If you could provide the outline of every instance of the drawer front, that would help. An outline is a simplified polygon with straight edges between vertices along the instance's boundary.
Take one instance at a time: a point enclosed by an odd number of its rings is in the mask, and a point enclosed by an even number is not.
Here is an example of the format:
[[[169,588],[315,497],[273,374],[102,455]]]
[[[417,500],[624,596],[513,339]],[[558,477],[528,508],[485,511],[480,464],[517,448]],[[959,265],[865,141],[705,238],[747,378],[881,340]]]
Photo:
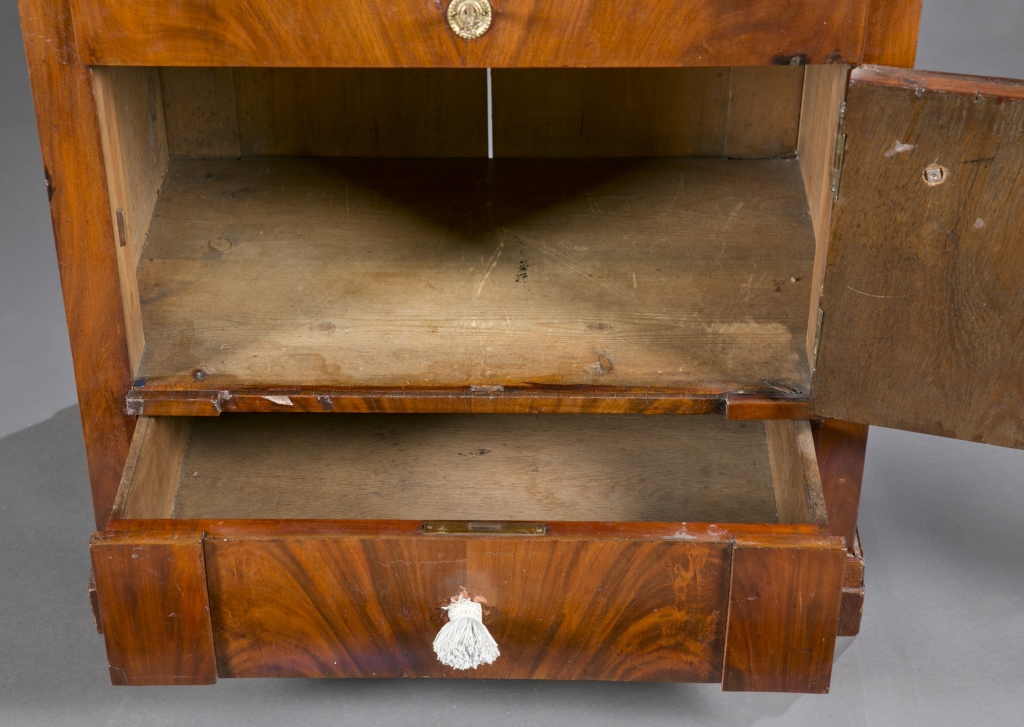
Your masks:
[[[718,66],[862,61],[867,0],[787,0],[638,0],[626,4],[601,0],[492,0],[492,24],[483,36],[470,40],[459,37],[447,24],[447,0],[398,0],[394,2],[235,0],[71,0],[79,52],[85,63],[105,65],[376,67],[579,67]]]
[[[442,677],[578,679],[715,682],[721,680],[730,582],[731,547],[728,542],[585,540],[532,537],[415,536],[383,538],[207,538],[205,548],[217,667],[219,677],[296,676],[319,677]],[[493,664],[458,672],[439,663],[432,649],[433,639],[448,619],[442,608],[463,590],[486,599],[483,619],[502,653]]]

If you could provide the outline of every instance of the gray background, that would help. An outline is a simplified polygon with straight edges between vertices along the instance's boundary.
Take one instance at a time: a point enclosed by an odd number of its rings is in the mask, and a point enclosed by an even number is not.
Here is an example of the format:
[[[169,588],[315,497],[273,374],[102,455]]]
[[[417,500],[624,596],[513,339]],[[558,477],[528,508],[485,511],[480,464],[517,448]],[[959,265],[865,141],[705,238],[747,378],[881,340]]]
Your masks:
[[[867,558],[867,600],[861,635],[838,644],[830,696],[722,694],[716,686],[647,684],[318,680],[225,680],[212,687],[113,688],[108,683],[102,639],[94,632],[86,597],[87,539],[92,526],[81,432],[31,99],[15,2],[0,1],[0,517],[0,725],[263,724],[484,724],[494,726],[537,723],[603,725],[929,725],[1022,724],[1024,718],[1024,452],[873,428],[869,440],[860,527]],[[1024,4],[1019,0],[925,0],[917,66],[936,70],[1024,78]]]

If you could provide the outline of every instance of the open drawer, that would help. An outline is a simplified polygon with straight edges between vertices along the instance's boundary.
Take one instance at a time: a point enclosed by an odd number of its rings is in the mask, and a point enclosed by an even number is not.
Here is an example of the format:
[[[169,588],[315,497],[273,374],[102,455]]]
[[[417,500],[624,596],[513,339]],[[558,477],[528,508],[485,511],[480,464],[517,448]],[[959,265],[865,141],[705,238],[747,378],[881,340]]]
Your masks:
[[[805,421],[732,421],[723,417],[427,415],[226,415],[216,418],[140,418],[109,529],[94,535],[91,549],[101,618],[113,682],[121,684],[192,684],[245,676],[370,677],[448,677],[647,680],[717,682],[732,690],[828,691],[846,556],[843,540],[829,537],[810,425]],[[443,607],[462,591],[485,600],[483,619],[502,651],[494,664],[458,672],[437,662],[431,642],[448,619]]]

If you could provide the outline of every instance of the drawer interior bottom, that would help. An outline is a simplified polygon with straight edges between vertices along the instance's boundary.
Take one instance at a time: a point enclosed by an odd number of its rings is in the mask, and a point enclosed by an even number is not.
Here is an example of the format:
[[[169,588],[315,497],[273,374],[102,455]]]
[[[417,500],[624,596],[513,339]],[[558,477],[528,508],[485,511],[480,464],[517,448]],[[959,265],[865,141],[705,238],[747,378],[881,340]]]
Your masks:
[[[142,418],[115,511],[120,518],[235,519],[471,520],[793,523],[820,521],[820,491],[808,487],[799,449],[811,447],[807,422],[731,421],[719,416],[698,416],[352,415],[257,414],[199,418]]]

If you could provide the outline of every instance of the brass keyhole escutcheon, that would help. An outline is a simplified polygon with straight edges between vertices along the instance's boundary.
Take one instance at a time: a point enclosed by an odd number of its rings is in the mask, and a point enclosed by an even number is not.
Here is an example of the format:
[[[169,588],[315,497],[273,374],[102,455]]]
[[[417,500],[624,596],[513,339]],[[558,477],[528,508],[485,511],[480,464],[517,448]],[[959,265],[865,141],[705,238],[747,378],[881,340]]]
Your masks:
[[[449,25],[456,34],[465,39],[475,39],[484,34],[490,26],[492,13],[490,4],[488,0],[452,0],[447,13]]]

